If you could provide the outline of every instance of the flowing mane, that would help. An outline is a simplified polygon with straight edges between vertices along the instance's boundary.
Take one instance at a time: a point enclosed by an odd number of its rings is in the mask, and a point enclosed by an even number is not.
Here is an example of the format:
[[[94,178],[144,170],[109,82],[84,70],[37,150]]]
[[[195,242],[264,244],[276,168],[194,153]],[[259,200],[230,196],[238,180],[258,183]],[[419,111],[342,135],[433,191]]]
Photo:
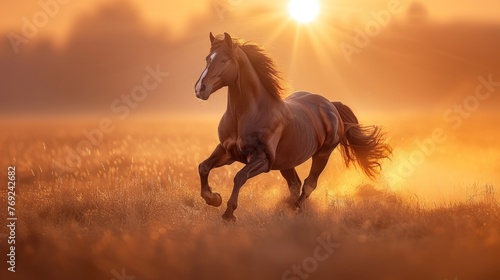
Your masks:
[[[252,65],[264,87],[268,93],[277,98],[281,99],[284,88],[282,84],[283,80],[280,73],[277,69],[273,59],[266,54],[264,48],[256,44],[248,42],[243,43],[238,39],[233,39],[233,43],[241,49],[245,53]],[[221,47],[227,51],[228,51],[223,43],[223,40],[217,40],[212,44],[210,52]]]

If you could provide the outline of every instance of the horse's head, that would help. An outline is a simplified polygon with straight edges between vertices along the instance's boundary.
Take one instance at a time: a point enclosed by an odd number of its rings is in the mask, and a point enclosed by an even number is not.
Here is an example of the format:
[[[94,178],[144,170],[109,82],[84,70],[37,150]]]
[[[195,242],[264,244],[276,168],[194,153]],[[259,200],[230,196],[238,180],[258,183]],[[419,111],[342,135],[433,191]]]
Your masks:
[[[233,40],[229,34],[224,33],[224,37],[216,38],[210,32],[210,37],[211,47],[209,55],[206,58],[206,66],[195,85],[195,89],[196,97],[203,100],[207,100],[211,94],[219,89],[232,83],[236,80],[238,71],[238,62],[235,55],[236,44],[233,43]]]

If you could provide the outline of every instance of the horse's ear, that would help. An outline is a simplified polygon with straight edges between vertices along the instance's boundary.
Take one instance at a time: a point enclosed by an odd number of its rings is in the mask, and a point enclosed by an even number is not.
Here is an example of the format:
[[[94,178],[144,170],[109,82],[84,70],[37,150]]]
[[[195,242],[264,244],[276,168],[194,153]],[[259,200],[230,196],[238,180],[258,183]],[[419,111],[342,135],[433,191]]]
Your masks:
[[[215,40],[215,38],[213,34],[212,33],[211,31],[209,35],[210,37],[210,41],[212,44]]]
[[[230,48],[232,48],[233,44],[231,36],[227,33],[224,33],[224,37],[225,35],[224,40],[226,45]]]

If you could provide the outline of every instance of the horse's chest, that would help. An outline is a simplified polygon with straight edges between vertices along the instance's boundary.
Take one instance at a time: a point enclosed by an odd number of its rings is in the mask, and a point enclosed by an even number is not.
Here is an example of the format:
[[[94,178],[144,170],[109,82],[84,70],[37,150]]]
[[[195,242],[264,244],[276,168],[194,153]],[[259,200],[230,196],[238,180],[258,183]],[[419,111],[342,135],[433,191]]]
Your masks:
[[[250,156],[261,151],[265,150],[265,137],[267,129],[256,129],[250,130],[235,130],[225,135],[224,139],[220,139],[223,147],[228,151],[229,151],[233,158],[238,161],[247,162]]]
[[[246,162],[249,157],[248,156],[256,152],[256,151],[260,145],[252,143],[253,142],[248,140],[252,137],[245,137],[236,135],[232,135],[221,142],[222,146],[231,154],[234,159],[239,161]]]

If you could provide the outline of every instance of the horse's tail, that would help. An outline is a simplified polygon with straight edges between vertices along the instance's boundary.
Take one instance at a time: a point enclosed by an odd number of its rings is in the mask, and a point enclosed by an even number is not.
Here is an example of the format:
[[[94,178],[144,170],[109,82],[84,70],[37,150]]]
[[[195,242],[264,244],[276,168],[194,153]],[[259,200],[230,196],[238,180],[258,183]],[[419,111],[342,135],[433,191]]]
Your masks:
[[[340,141],[341,147],[341,151],[347,166],[352,162],[356,161],[366,175],[372,179],[380,172],[381,168],[380,160],[389,157],[392,153],[392,149],[389,145],[385,143],[385,135],[379,127],[375,126],[361,126],[359,123],[357,118],[349,107],[339,102],[331,102],[337,109],[344,124],[344,131],[343,136]]]

